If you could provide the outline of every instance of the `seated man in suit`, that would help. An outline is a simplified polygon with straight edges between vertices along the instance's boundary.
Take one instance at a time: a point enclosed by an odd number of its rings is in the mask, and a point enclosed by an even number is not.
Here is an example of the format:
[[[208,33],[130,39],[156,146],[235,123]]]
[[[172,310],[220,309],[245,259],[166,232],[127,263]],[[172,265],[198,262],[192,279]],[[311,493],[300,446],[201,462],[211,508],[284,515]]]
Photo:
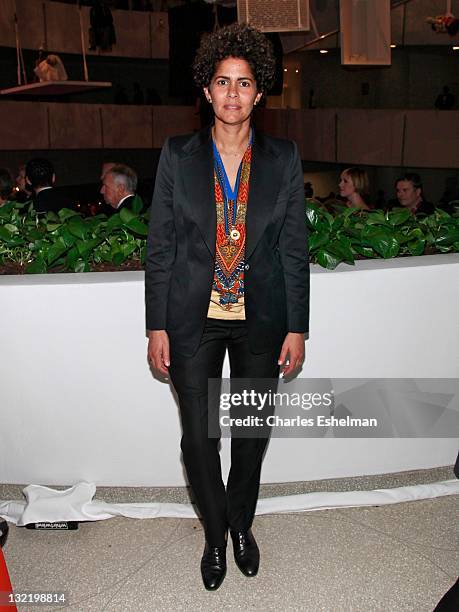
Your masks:
[[[103,196],[106,203],[108,205],[117,212],[122,208],[131,206],[133,202],[137,185],[137,175],[133,169],[126,165],[122,164],[117,164],[112,166],[102,174],[102,187],[100,192]]]
[[[392,200],[389,204],[388,208],[399,207],[403,207],[407,208],[415,215],[422,213],[427,214],[431,214],[435,212],[435,206],[424,199],[423,188],[419,174],[415,173],[407,173],[397,179],[395,184],[396,194],[396,200]]]
[[[45,213],[49,211],[57,212],[63,208],[74,208],[73,203],[68,195],[55,187],[56,178],[53,165],[50,161],[44,158],[35,158],[26,163],[26,183],[31,186],[33,194],[33,203],[35,210],[39,213]]]

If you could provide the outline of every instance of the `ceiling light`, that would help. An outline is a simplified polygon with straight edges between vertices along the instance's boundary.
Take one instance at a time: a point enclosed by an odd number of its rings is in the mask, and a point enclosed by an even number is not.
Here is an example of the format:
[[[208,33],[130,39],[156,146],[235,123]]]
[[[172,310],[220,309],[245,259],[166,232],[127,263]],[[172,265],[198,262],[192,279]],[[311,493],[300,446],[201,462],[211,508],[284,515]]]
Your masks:
[[[391,43],[390,48],[395,48],[398,46],[396,44],[392,44]]]
[[[456,51],[459,50],[459,46],[453,46],[452,49]]]
[[[299,73],[299,69],[296,69],[295,72],[298,73]]]
[[[328,50],[324,49],[320,49],[320,53],[323,54],[329,53],[328,52]]]
[[[287,72],[289,70],[286,68],[284,68],[284,72]]]

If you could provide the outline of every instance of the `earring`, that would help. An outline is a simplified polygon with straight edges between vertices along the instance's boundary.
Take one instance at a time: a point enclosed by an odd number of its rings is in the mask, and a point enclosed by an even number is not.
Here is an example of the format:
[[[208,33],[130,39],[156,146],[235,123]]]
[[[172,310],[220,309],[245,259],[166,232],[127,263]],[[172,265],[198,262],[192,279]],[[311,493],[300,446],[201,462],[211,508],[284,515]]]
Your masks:
[[[207,98],[207,101],[210,103],[212,103],[212,99],[210,98],[211,97]]]

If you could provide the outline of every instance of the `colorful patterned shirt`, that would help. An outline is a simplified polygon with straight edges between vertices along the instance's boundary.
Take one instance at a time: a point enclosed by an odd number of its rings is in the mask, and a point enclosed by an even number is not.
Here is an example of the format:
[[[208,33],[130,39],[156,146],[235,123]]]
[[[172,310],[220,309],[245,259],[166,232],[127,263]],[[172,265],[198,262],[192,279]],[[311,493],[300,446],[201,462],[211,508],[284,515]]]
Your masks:
[[[211,298],[208,314],[209,318],[232,319],[245,319],[244,298],[244,283],[246,228],[245,224],[249,190],[252,147],[252,134],[240,165],[234,191],[231,188],[222,162],[214,142],[214,177],[217,218],[216,239],[216,253],[214,275]]]

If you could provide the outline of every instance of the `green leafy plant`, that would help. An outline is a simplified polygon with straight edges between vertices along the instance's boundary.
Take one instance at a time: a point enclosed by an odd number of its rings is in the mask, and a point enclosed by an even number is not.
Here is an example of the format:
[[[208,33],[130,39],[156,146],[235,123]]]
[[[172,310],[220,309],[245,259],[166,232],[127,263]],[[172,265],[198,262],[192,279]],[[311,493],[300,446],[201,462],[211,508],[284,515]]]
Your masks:
[[[306,214],[309,231],[309,251],[311,261],[332,270],[341,262],[353,264],[356,259],[369,258],[390,258],[401,256],[454,252],[459,252],[459,215],[456,208],[456,213],[452,215],[438,208],[433,215],[415,217],[407,208],[397,208],[387,212],[379,210],[367,211],[344,207],[337,207],[336,214],[332,214],[312,200],[307,200]]]
[[[139,213],[143,204],[136,198],[131,209],[124,209],[108,218],[104,215],[85,218],[75,211],[64,208],[57,213],[49,212],[44,215],[37,215],[29,204],[22,205],[10,203],[0,208],[0,264],[14,263],[19,271],[27,273],[44,273],[54,270],[76,272],[87,272],[97,268],[98,264],[111,264],[115,269],[127,261],[137,260],[140,268],[144,263],[145,255],[145,243],[148,230],[148,215]]]
[[[7,273],[87,272],[100,269],[119,269],[128,265],[139,270],[144,266],[148,228],[148,213],[141,213],[142,202],[136,198],[131,209],[124,209],[108,218],[104,215],[85,218],[74,210],[63,209],[58,213],[36,214],[30,203],[20,204],[10,202],[0,208],[0,264]],[[341,263],[353,264],[357,258],[383,258],[459,251],[459,213],[451,215],[439,209],[430,216],[415,218],[407,209],[396,209],[387,213],[380,211],[363,211],[341,207],[333,215],[312,200],[307,200],[306,215],[309,232],[309,249],[311,261],[331,270]]]

